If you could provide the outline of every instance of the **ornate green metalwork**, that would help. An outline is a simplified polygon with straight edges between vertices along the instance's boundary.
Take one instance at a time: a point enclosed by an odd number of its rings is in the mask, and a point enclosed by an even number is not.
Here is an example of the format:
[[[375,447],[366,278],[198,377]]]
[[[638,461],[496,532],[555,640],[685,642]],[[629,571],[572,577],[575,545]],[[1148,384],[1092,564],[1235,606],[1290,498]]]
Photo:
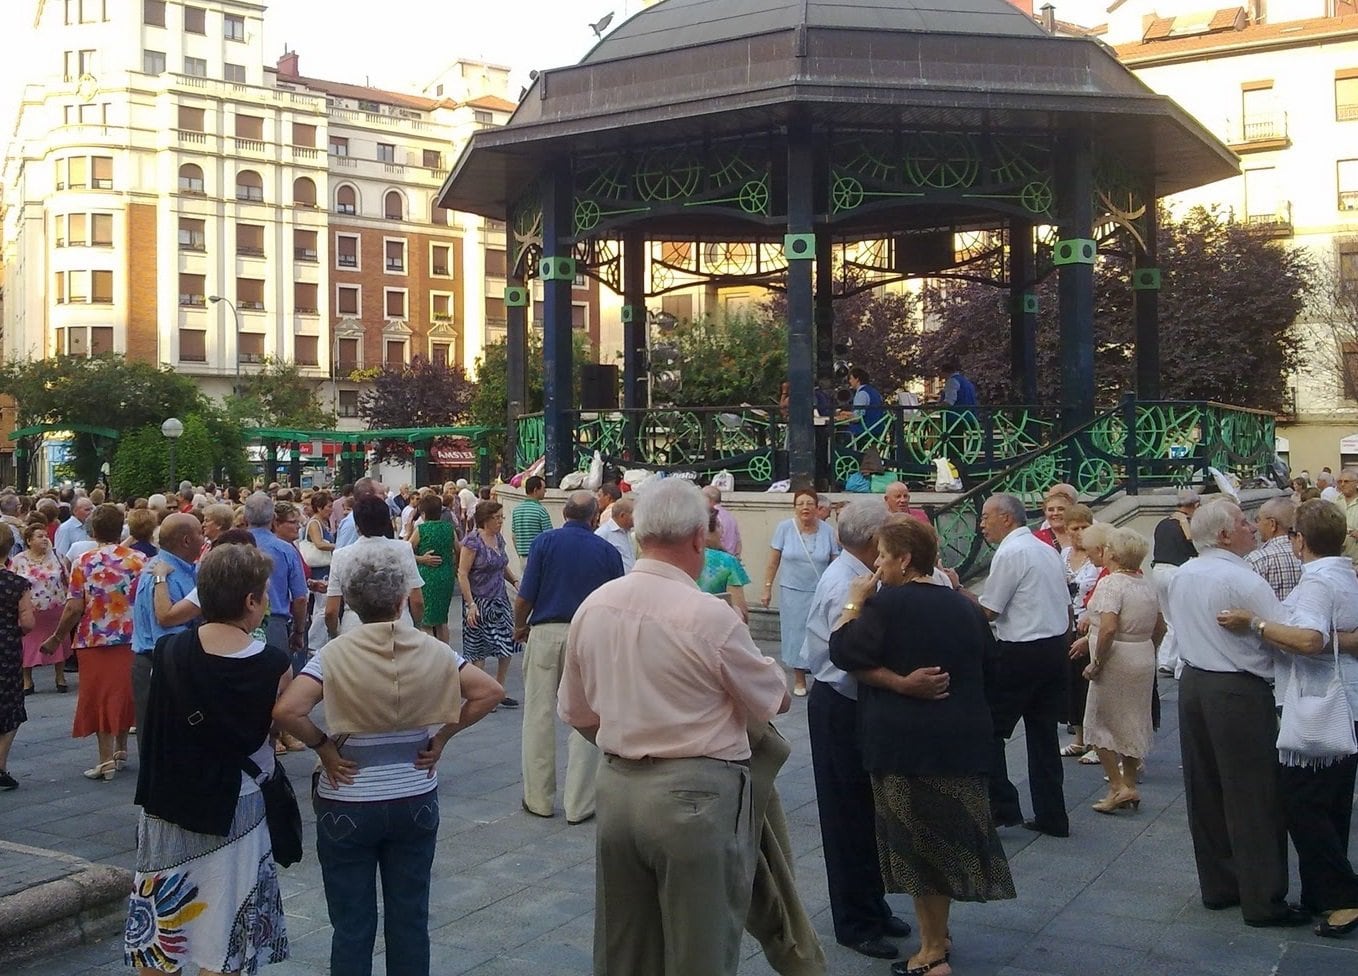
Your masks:
[[[513,205],[509,225],[508,243],[509,255],[508,263],[512,277],[529,278],[536,276],[538,258],[541,254],[543,243],[543,219],[541,203],[540,187],[534,185]]]
[[[940,189],[968,188],[974,185],[981,171],[982,159],[975,137],[967,133],[947,132],[922,132],[911,135],[904,161],[905,176],[913,186]]]
[[[518,470],[523,471],[545,454],[545,428],[543,414],[520,415],[517,419],[517,431],[515,461]]]

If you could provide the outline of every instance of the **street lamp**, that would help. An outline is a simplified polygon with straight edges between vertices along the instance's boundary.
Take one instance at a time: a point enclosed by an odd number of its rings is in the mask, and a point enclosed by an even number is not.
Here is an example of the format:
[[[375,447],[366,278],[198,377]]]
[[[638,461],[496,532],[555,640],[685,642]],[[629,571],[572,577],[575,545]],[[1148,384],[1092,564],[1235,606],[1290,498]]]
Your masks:
[[[236,350],[235,383],[232,391],[238,395],[240,394],[241,366],[240,340],[242,329],[242,324],[240,314],[234,303],[230,300],[221,296],[209,296],[209,302],[214,304],[225,303],[232,311],[236,326]]]
[[[169,441],[169,479],[171,486],[177,488],[176,471],[176,449],[177,441],[182,435],[184,431],[184,424],[176,418],[171,417],[162,423],[161,432]]]

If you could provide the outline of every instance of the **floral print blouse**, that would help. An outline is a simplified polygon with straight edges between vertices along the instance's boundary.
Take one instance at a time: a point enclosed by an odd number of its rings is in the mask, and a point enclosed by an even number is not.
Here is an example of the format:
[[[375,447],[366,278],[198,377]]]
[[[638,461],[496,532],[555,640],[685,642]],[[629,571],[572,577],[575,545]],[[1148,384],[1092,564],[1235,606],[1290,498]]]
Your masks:
[[[35,611],[42,612],[65,604],[68,594],[68,573],[65,563],[53,552],[49,551],[43,561],[36,560],[25,550],[12,557],[10,567],[13,572],[25,578],[31,584],[30,595]]]
[[[145,563],[141,553],[120,544],[103,546],[79,556],[70,572],[69,597],[83,599],[85,605],[72,642],[76,648],[131,644],[133,628],[133,586]]]

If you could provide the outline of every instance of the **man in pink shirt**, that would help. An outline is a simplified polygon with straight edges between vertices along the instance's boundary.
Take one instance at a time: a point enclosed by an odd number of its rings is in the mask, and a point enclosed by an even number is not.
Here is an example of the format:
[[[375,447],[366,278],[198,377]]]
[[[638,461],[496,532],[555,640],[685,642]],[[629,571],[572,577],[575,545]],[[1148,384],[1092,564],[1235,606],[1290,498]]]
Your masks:
[[[884,501],[889,512],[896,514],[905,514],[925,524],[930,524],[928,516],[923,510],[909,507],[910,493],[908,486],[903,481],[896,481],[887,486],[884,495]]]
[[[688,481],[665,479],[643,487],[635,508],[635,534],[645,557],[623,578],[604,584],[583,601],[573,617],[567,640],[557,713],[605,754],[597,782],[598,843],[596,857],[595,972],[679,976],[735,974],[754,873],[756,836],[751,811],[747,722],[769,720],[791,704],[779,663],[759,652],[742,620],[728,604],[697,589],[706,546],[708,511],[702,493]]]
[[[718,519],[718,529],[721,540],[722,550],[740,559],[742,546],[739,526],[734,516],[727,510],[721,506],[722,496],[721,489],[714,485],[708,485],[702,489],[710,510],[716,511]]]

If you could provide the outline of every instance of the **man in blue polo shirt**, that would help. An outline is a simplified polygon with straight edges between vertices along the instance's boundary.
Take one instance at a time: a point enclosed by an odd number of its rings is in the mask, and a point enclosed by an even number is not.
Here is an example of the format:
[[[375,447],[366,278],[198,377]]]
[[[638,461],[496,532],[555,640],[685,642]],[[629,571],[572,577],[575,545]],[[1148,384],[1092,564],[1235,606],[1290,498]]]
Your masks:
[[[557,690],[561,679],[563,655],[571,618],[584,599],[605,583],[625,574],[619,551],[590,528],[599,503],[589,491],[574,491],[563,506],[564,525],[540,534],[531,545],[515,606],[515,641],[527,640],[524,656],[524,708],[522,742],[523,808],[539,817],[553,817],[556,788],[556,730]],[[595,780],[599,764],[599,750],[574,730],[569,737],[567,770],[563,803],[568,824],[578,824],[593,818],[595,811]]]
[[[262,492],[256,492],[247,498],[244,504],[247,524],[260,550],[271,558],[273,566],[267,587],[270,613],[265,622],[267,642],[290,653],[304,647],[307,591],[300,553],[296,547],[277,537],[272,530],[276,513],[274,500]]]
[[[133,612],[133,661],[132,680],[137,728],[144,728],[151,675],[151,652],[162,637],[185,630],[192,621],[168,626],[160,624],[155,607],[157,591],[161,592],[161,603],[166,611],[196,587],[196,562],[202,547],[201,525],[193,515],[175,514],[166,518],[160,527],[160,552],[141,572],[137,584]]]

